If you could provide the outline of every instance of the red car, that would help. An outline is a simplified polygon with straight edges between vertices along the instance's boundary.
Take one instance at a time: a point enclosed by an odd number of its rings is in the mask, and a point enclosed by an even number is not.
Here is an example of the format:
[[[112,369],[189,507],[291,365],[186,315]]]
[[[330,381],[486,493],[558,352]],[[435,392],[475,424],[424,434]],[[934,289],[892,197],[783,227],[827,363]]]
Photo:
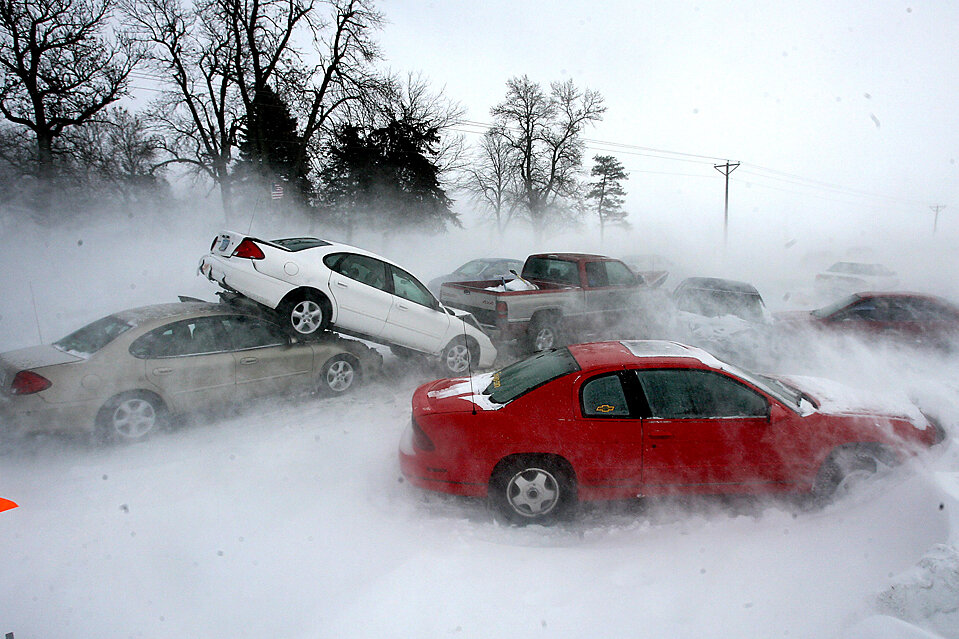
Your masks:
[[[820,329],[835,333],[870,338],[881,337],[912,345],[925,345],[937,347],[948,347],[959,344],[959,308],[945,300],[934,296],[914,293],[896,292],[862,292],[851,295],[825,307],[813,311],[783,313],[776,316],[780,329],[790,330],[808,328]]]
[[[569,513],[578,500],[601,500],[676,493],[772,493],[809,491],[829,496],[849,473],[872,472],[941,441],[944,432],[907,400],[894,401],[887,396],[869,397],[831,381],[814,378],[772,378],[740,370],[697,348],[666,341],[624,341],[581,344],[543,352],[493,373],[431,382],[416,389],[412,401],[412,421],[400,444],[399,458],[403,475],[417,487],[454,494],[489,498],[499,512],[512,523],[549,522]]]

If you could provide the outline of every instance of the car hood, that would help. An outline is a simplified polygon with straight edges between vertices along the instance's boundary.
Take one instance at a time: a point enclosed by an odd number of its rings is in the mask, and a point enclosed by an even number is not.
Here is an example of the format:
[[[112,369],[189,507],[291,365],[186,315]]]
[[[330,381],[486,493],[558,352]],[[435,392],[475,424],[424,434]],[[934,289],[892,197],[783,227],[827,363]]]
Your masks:
[[[484,373],[466,377],[438,380],[425,386],[426,403],[429,411],[435,413],[461,412],[470,411],[474,409],[486,411],[497,410],[504,405],[492,402],[487,395],[481,393],[493,382],[493,373]]]
[[[81,356],[62,351],[50,345],[38,345],[7,352],[0,354],[0,361],[5,367],[14,368],[18,370],[31,369],[60,364],[71,363],[84,360]]]
[[[819,404],[818,412],[837,415],[861,415],[902,419],[908,420],[921,430],[925,429],[927,421],[916,405],[905,394],[893,393],[875,393],[861,389],[851,387],[829,379],[805,376],[781,376],[782,380],[804,392]]]

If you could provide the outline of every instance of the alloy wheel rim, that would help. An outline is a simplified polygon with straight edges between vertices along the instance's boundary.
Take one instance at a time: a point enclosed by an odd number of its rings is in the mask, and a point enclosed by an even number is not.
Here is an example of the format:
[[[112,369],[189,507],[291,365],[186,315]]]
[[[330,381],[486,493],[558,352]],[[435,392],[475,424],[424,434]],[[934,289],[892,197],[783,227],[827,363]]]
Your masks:
[[[468,347],[462,344],[457,344],[449,349],[446,359],[447,367],[451,372],[458,373],[462,372],[468,369],[470,361],[470,355]]]
[[[552,329],[547,327],[548,328],[542,328],[537,334],[535,342],[537,350],[544,350],[552,348],[555,340]]]
[[[122,437],[130,439],[141,437],[151,431],[156,423],[156,412],[151,403],[142,399],[134,398],[125,400],[118,405],[113,414],[113,427],[115,432]]]
[[[531,518],[544,516],[553,510],[559,501],[560,493],[559,485],[555,477],[547,471],[539,468],[529,468],[516,473],[509,482],[506,489],[508,502],[514,511],[522,516]]]
[[[308,334],[316,331],[320,324],[322,317],[322,310],[318,304],[310,300],[304,300],[295,306],[291,313],[291,320],[294,328],[298,333]]]
[[[330,389],[336,392],[342,392],[348,389],[352,385],[354,378],[354,369],[346,360],[340,360],[335,362],[329,367],[326,377],[327,384]]]

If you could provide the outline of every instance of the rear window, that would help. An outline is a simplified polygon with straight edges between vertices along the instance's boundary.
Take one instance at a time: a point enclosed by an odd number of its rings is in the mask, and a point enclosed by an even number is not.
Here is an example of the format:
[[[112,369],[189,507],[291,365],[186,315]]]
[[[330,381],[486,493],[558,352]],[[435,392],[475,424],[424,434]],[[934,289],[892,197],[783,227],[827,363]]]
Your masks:
[[[513,364],[493,374],[493,382],[482,392],[494,402],[501,404],[507,403],[532,390],[568,373],[580,370],[579,365],[567,348],[543,352]]]
[[[331,243],[317,238],[305,237],[299,238],[288,238],[271,240],[272,243],[294,252],[323,246],[330,246]]]
[[[580,282],[577,263],[556,258],[542,257],[529,257],[526,263],[522,274],[523,278],[541,280],[574,286],[578,286]]]
[[[107,316],[91,323],[53,343],[53,346],[63,351],[82,356],[94,354],[123,333],[132,328],[133,324],[122,320],[115,316]]]

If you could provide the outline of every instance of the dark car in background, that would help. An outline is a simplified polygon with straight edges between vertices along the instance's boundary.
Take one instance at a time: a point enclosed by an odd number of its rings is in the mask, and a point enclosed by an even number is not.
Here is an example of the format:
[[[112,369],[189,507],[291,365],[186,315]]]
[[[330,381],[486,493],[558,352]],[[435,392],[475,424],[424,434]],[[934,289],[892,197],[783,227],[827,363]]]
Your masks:
[[[959,344],[959,307],[944,299],[930,295],[907,292],[859,292],[813,311],[799,311],[776,314],[777,326],[781,332],[811,330],[872,340],[881,339],[908,345],[953,348]]]

